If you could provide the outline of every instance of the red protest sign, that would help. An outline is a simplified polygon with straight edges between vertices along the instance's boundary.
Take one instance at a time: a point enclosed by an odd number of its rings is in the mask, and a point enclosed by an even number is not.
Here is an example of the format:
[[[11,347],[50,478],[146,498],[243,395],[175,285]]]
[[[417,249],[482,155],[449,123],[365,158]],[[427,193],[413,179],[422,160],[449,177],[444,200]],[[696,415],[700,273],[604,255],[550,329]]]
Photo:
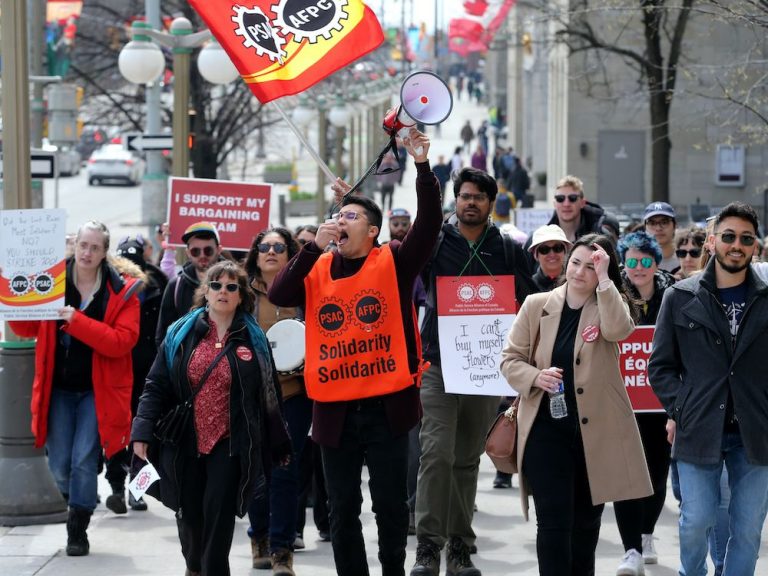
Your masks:
[[[663,412],[663,408],[652,389],[647,375],[648,361],[650,357],[655,326],[639,326],[628,338],[619,343],[620,356],[619,354],[620,368],[626,389],[634,411],[639,412]]]
[[[216,226],[220,236],[222,246],[227,249],[248,251],[255,236],[269,226],[269,216],[271,189],[270,184],[223,181],[215,180],[174,177],[170,179],[168,209],[168,220],[170,231],[169,245],[184,246],[181,237],[185,229],[192,224],[202,221],[210,222]]]

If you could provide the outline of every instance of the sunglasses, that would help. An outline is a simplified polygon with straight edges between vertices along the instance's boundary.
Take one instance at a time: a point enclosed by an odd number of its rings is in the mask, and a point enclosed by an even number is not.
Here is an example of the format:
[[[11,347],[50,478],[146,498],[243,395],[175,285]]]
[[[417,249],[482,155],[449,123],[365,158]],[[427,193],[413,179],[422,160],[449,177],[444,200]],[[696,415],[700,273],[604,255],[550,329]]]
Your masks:
[[[553,197],[557,203],[563,203],[567,198],[570,203],[576,203],[583,197],[579,194],[567,194],[569,195],[561,194],[557,194]]]
[[[678,249],[674,252],[679,259],[682,259],[690,256],[692,258],[700,258],[702,251],[701,247],[688,250],[682,249]]]
[[[144,247],[145,245],[145,239],[144,239],[142,234],[141,233],[137,233],[135,237],[135,241],[139,246]],[[129,236],[124,236],[119,240],[118,245],[118,246],[123,244],[129,241],[131,237]]]
[[[642,266],[642,267],[647,269],[652,267],[654,263],[654,259],[650,257],[644,257],[640,259],[634,258],[627,258],[624,265],[628,268],[633,269],[637,268],[639,262]]]
[[[297,239],[297,243],[302,246],[306,245],[309,241],[310,240],[302,239]]]
[[[263,242],[258,244],[257,248],[260,253],[264,254],[268,253],[272,248],[276,254],[280,254],[284,253],[287,249],[287,245],[283,243],[271,243]]]
[[[557,254],[562,254],[565,250],[565,246],[561,244],[557,244],[553,246],[539,246],[537,249],[537,253],[541,255],[548,255],[551,251]]]
[[[189,252],[192,257],[196,258],[200,256],[201,252],[207,257],[212,257],[215,251],[212,246],[207,246],[203,248],[195,247],[189,249]]]
[[[717,233],[714,235],[719,235],[724,243],[729,244],[734,244],[737,238],[737,234],[730,232],[725,232],[721,233]],[[755,244],[756,238],[755,236],[748,234],[743,234],[738,236],[740,243],[744,246],[751,246]]]
[[[236,283],[228,283],[225,285],[219,281],[212,281],[207,284],[211,289],[218,292],[222,290],[222,288],[226,288],[227,291],[231,293],[237,292],[239,289],[239,285]]]

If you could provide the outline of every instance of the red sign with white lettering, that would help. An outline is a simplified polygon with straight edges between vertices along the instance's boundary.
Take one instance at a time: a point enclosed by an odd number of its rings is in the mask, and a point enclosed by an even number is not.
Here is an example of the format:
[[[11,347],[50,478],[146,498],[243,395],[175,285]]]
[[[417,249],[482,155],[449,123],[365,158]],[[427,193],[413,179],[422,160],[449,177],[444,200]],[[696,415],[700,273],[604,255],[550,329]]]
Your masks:
[[[650,357],[655,326],[638,326],[635,330],[626,340],[619,342],[620,355],[619,356],[620,368],[626,389],[634,411],[639,412],[660,412],[664,411],[648,380],[648,361]]]
[[[254,237],[269,226],[271,188],[269,184],[174,177],[170,179],[168,209],[168,220],[170,231],[169,245],[184,246],[181,236],[189,225],[202,221],[210,222],[216,226],[223,247],[231,250],[249,250]]]

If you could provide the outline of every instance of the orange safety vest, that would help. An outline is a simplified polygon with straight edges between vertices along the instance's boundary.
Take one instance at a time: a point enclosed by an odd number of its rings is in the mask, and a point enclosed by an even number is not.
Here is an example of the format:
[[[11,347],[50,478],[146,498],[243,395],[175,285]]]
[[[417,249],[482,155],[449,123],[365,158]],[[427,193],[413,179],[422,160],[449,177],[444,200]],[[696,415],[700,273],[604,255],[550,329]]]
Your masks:
[[[404,389],[414,383],[414,376],[410,372],[394,260],[389,246],[373,247],[362,267],[355,275],[333,280],[330,272],[333,255],[328,253],[321,256],[305,279],[306,303],[306,357],[304,376],[308,397],[321,402],[353,400],[388,394]]]

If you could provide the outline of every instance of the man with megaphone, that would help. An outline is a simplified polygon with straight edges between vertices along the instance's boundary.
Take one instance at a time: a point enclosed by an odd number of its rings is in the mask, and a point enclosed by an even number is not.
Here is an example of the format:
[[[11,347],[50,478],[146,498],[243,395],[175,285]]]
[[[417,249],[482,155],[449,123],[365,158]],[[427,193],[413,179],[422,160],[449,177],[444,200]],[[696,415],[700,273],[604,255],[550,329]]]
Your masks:
[[[341,576],[367,576],[369,572],[360,519],[362,465],[367,464],[370,476],[369,486],[379,534],[379,555],[383,576],[403,576],[409,512],[407,502],[408,432],[418,423],[420,412],[418,387],[423,369],[420,342],[411,296],[415,279],[433,251],[442,220],[439,184],[428,162],[429,138],[412,127],[404,141],[408,154],[415,158],[418,210],[413,225],[402,241],[394,240],[382,246],[378,241],[383,219],[380,207],[369,198],[345,193],[338,214],[319,226],[316,238],[304,246],[275,279],[268,297],[277,306],[301,306],[306,310],[306,362],[304,371],[307,393],[314,400],[312,438],[321,448],[330,508],[331,536],[337,573]],[[339,179],[332,187],[339,197],[351,188]],[[338,249],[325,252],[333,242]]]

